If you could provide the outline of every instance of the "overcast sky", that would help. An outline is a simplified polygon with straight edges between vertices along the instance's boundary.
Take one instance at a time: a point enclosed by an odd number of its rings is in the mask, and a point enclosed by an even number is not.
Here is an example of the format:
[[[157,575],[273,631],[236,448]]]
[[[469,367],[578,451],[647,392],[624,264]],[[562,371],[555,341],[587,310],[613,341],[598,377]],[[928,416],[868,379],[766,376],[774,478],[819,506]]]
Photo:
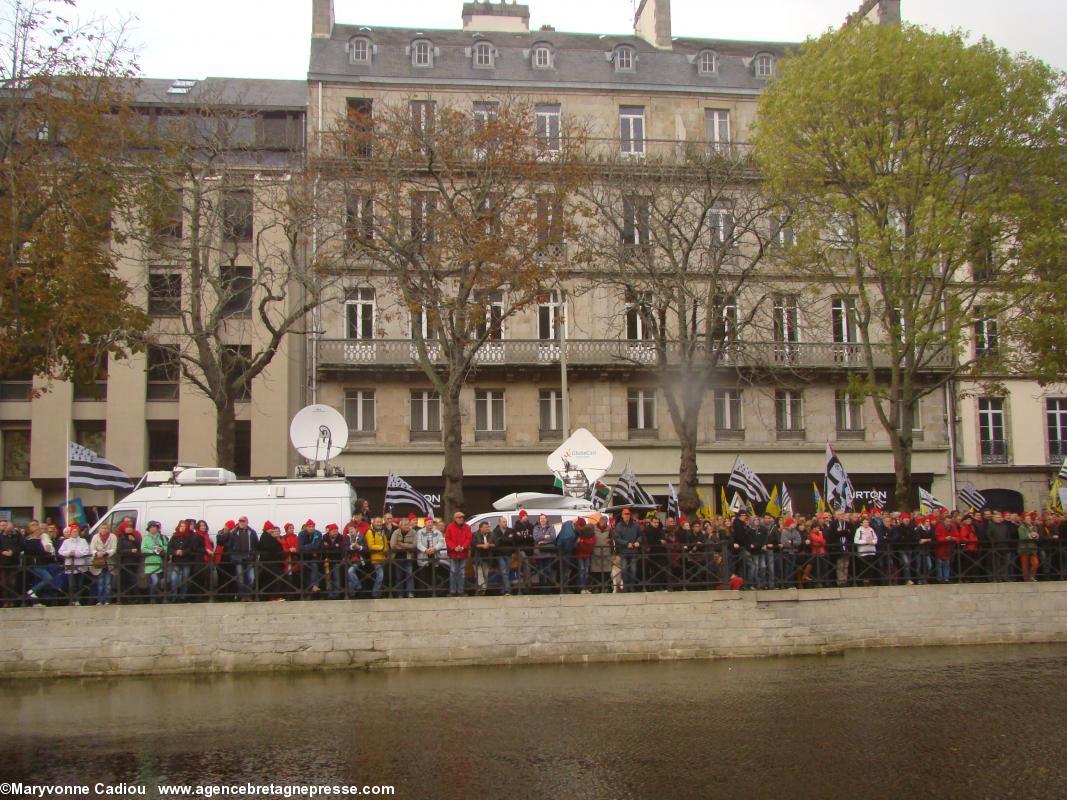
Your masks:
[[[143,75],[162,78],[222,76],[302,79],[306,77],[311,0],[76,0],[81,16],[106,16],[113,19],[133,17],[132,34]],[[976,36],[985,35],[1008,50],[1029,52],[1060,69],[1067,69],[1067,2],[1056,0],[902,0],[903,16],[909,21],[941,30],[960,28]],[[673,34],[713,38],[799,41],[840,24],[847,14],[859,7],[861,0],[673,0],[671,5]],[[337,22],[402,27],[457,28],[461,25],[462,0],[394,0],[388,2],[361,0],[335,0]],[[632,33],[633,0],[529,0],[532,29],[548,23],[563,32]]]

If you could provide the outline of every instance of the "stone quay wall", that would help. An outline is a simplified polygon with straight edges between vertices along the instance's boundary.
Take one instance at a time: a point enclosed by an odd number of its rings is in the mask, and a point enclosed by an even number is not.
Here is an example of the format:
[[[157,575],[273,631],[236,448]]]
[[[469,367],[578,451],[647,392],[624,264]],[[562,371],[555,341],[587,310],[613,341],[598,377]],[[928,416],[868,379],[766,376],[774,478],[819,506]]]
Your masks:
[[[252,671],[628,661],[824,654],[856,648],[1067,641],[1067,582],[938,585],[806,590],[671,592],[641,594],[447,598],[30,608],[0,610],[0,673],[10,676],[85,676]]]

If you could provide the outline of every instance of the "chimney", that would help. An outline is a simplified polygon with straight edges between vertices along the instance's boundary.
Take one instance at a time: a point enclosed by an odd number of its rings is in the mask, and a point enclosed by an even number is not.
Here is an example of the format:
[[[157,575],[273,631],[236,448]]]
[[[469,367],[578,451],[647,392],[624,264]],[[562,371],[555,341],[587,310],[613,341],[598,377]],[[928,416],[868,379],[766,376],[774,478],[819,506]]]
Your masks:
[[[312,0],[312,38],[331,38],[334,25],[334,5],[333,0]]]
[[[672,37],[670,13],[670,0],[641,0],[634,19],[634,33],[660,49],[672,49]]]
[[[901,21],[901,11],[900,6],[901,0],[864,0],[857,12],[850,15],[846,21],[846,25],[854,23],[888,24],[899,25]]]
[[[507,3],[502,0],[498,3],[490,2],[465,2],[462,10],[463,30],[482,31],[502,31],[520,33],[529,32],[530,13],[528,5],[513,2]]]

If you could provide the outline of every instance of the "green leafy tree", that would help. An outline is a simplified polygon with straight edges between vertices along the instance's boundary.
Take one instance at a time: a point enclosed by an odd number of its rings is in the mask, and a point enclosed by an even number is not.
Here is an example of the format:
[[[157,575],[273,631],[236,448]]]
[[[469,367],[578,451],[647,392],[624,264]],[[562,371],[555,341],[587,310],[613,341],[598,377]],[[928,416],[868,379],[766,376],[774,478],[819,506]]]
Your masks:
[[[1034,210],[1056,204],[1034,204],[1034,195],[1044,197],[1048,169],[1057,163],[1048,153],[1059,143],[1063,78],[1041,62],[1004,52],[985,40],[969,45],[959,33],[939,34],[911,26],[852,25],[807,43],[781,65],[779,77],[761,97],[755,146],[768,197],[793,207],[797,246],[791,250],[795,269],[831,294],[850,300],[844,323],[858,332],[857,342],[842,353],[851,369],[850,391],[872,398],[878,420],[890,439],[894,459],[897,503],[901,508],[911,504],[912,422],[919,399],[960,378],[983,378],[1019,366],[1020,349],[1012,344],[1030,270],[1025,258],[1051,220]],[[985,320],[996,320],[997,333],[992,334]]]

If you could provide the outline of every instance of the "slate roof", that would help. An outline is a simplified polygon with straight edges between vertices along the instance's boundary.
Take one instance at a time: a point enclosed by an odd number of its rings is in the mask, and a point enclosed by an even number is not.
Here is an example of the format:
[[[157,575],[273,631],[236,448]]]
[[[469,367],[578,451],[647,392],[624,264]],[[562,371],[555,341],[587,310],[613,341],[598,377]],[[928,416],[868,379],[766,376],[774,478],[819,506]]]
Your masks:
[[[419,83],[424,85],[451,84],[570,87],[575,88],[609,86],[615,90],[628,86],[645,90],[673,90],[711,92],[758,93],[767,82],[754,76],[750,63],[757,53],[769,53],[778,58],[797,45],[793,43],[722,40],[675,37],[672,51],[660,50],[636,35],[604,35],[550,31],[508,32],[336,25],[330,38],[311,39],[309,80]],[[406,49],[416,38],[427,38],[439,51],[432,68],[414,68]],[[476,69],[466,51],[479,41],[489,41],[499,50],[494,69]],[[377,49],[370,64],[352,64],[346,48],[347,43],[355,36],[367,36]],[[617,72],[605,55],[621,44],[631,45],[638,54],[634,72]],[[533,69],[528,52],[536,43],[546,43],[554,49],[555,69]],[[700,75],[694,58],[705,48],[716,51],[720,63],[716,74]]]
[[[197,81],[187,94],[172,94],[168,92],[175,79],[156,79],[146,78],[136,81],[132,87],[133,101],[137,104],[153,105],[226,106],[262,110],[284,110],[301,111],[306,110],[308,99],[307,82],[297,80],[248,79],[209,77]]]

